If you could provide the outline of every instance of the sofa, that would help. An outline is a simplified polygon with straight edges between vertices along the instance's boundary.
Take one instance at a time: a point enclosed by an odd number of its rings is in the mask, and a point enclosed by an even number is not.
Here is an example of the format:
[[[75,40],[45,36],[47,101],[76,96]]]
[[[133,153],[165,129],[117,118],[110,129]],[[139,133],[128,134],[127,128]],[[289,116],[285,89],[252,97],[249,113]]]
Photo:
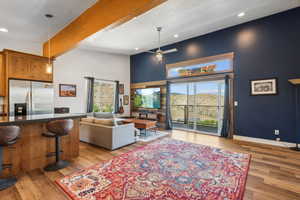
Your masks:
[[[110,150],[114,150],[121,147],[134,143],[136,141],[134,123],[124,124],[115,118],[111,115],[107,114],[98,114],[93,116],[82,119],[80,123],[80,141],[99,146]]]

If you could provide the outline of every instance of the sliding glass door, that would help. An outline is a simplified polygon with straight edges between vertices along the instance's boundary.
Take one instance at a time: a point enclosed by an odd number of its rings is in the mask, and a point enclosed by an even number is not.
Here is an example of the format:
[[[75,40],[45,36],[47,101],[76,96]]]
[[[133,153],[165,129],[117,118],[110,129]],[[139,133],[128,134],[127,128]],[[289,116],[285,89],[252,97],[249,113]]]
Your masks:
[[[192,82],[178,83],[174,83],[170,85],[170,99],[171,113],[173,124],[173,128],[186,129],[218,135],[219,135],[222,127],[223,114],[224,108],[224,89],[225,85],[223,79],[218,81]]]

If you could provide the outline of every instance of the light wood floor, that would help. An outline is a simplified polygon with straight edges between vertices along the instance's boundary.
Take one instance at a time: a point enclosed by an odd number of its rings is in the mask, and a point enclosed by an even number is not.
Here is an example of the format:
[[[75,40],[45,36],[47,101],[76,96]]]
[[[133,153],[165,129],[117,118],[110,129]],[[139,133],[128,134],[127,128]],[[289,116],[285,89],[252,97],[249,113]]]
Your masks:
[[[247,182],[244,200],[300,200],[300,153],[291,151],[287,149],[246,143],[237,143],[232,140],[220,138],[213,136],[191,133],[180,131],[173,131],[171,138],[222,148],[233,151],[248,153],[252,154],[251,164]],[[96,163],[106,160],[140,146],[145,145],[140,143],[134,144],[112,152],[96,147],[82,143],[80,146],[80,156],[74,161],[70,167],[56,172],[45,172],[41,170],[36,170],[19,176],[19,181],[15,186],[6,190],[0,192],[0,200],[12,200],[16,199],[21,200],[62,200],[69,199],[54,183],[55,180],[78,170],[88,167]]]

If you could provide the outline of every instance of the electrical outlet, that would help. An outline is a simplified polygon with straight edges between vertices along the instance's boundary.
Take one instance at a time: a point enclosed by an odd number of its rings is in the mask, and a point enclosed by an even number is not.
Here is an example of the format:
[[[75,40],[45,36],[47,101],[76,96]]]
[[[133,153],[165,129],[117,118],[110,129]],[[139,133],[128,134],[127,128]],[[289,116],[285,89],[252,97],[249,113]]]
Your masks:
[[[274,134],[277,135],[281,134],[280,133],[280,131],[278,130],[274,130]]]
[[[276,138],[276,141],[280,141],[280,138]]]

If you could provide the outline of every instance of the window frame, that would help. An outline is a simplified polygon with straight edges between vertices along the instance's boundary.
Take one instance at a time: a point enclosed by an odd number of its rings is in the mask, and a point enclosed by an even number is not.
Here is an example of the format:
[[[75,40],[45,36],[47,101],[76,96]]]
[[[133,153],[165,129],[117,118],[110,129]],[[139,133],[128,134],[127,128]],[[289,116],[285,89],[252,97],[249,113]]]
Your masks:
[[[206,57],[188,60],[180,62],[170,64],[166,64],[166,78],[169,80],[183,78],[193,77],[211,75],[216,74],[229,73],[233,72],[233,68],[234,52],[230,52],[230,53],[221,54],[213,56]],[[202,64],[208,63],[221,60],[226,60],[226,59],[230,60],[230,69],[226,70],[219,71],[213,72],[207,72],[200,75],[190,76],[185,76],[169,77],[169,70],[176,68],[180,68],[185,67]]]

